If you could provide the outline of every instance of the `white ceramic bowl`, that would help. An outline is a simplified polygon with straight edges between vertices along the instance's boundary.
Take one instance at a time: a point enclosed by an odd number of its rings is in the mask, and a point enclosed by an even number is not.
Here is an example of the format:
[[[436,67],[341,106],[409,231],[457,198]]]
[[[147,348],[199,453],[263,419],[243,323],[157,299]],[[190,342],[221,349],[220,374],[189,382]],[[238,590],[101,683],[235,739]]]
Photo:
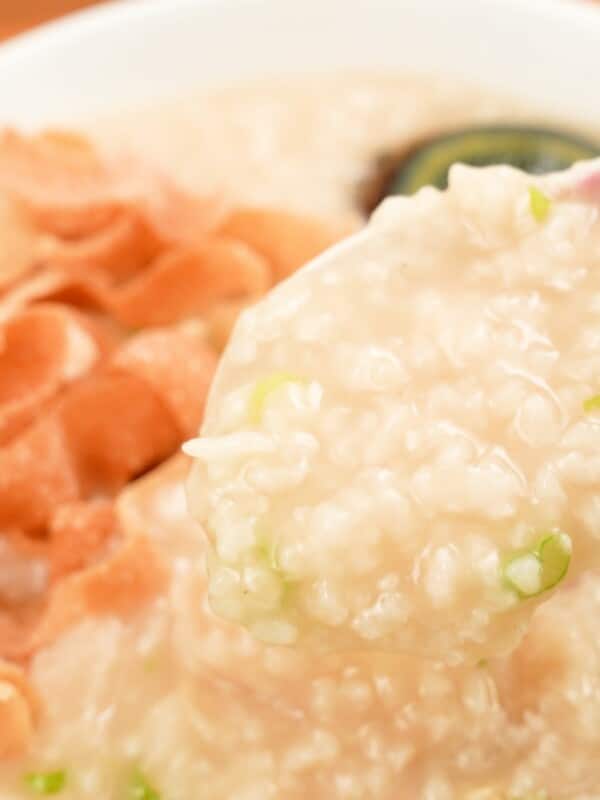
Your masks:
[[[205,84],[213,85],[247,78],[349,69],[410,69],[428,72],[442,72],[507,92],[587,123],[600,117],[596,76],[600,75],[600,10],[577,0],[145,0],[113,3],[41,28],[0,48],[0,121],[29,127],[47,124],[71,124],[94,115],[181,92]]]

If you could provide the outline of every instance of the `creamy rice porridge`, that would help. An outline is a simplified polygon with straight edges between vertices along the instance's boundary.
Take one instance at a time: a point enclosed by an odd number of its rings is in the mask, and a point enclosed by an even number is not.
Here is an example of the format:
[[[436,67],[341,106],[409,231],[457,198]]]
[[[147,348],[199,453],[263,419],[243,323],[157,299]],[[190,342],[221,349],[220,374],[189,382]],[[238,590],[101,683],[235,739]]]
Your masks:
[[[0,798],[10,800],[55,793],[62,800],[331,800],[599,800],[600,794],[600,580],[596,573],[600,527],[600,200],[576,189],[600,163],[560,176],[533,178],[510,168],[454,168],[447,193],[426,189],[413,198],[387,200],[364,230],[276,289],[241,318],[214,382],[201,435],[186,451],[126,488],[116,503],[122,526],[150,535],[171,572],[166,592],[135,616],[91,618],[72,627],[33,657],[30,678],[44,705],[27,755],[0,763]],[[356,189],[376,153],[429,132],[475,121],[532,118],[511,103],[433,80],[351,77],[304,86],[223,91],[166,108],[129,113],[94,125],[93,134],[106,147],[133,145],[191,188],[243,203],[279,204],[358,226]],[[23,773],[47,780],[23,783]]]
[[[135,110],[94,124],[89,132],[110,146],[130,146],[133,139],[136,148],[192,188],[202,191],[223,192],[226,197],[244,202],[277,204],[297,210],[356,219],[356,189],[376,155],[435,131],[443,131],[464,123],[537,117],[513,101],[433,78],[370,76],[360,75],[325,77],[306,81],[251,85],[199,94],[157,109]]]
[[[600,286],[594,260],[600,250],[596,205],[561,202],[543,225],[531,213],[527,176],[503,167],[477,171],[459,165],[453,169],[448,193],[425,189],[413,199],[388,199],[361,235],[274,291],[270,298],[245,314],[222,361],[201,438],[188,451],[201,459],[189,493],[193,510],[215,542],[218,559],[210,580],[213,608],[270,642],[339,650],[402,651],[461,663],[504,654],[513,648],[538,600],[561,579],[574,549],[571,573],[593,564],[597,532],[597,420],[583,411],[583,401],[595,394],[597,360],[595,316]],[[540,574],[550,558],[558,574]]]

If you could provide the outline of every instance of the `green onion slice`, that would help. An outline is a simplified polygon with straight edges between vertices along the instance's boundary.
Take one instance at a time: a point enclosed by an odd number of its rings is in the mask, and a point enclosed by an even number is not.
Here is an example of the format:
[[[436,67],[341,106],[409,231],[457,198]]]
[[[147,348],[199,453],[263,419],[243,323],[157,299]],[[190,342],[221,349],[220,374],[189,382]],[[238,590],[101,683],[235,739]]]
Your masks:
[[[530,210],[535,220],[539,223],[545,222],[549,215],[552,207],[552,200],[534,185],[529,188],[529,196]]]
[[[591,413],[595,411],[600,411],[600,394],[587,398],[583,404],[583,408],[586,413]]]
[[[566,534],[561,532],[554,532],[543,537],[531,548],[518,551],[511,554],[504,562],[502,568],[502,576],[505,584],[523,598],[534,597],[555,587],[565,576],[568,570],[571,558],[572,546],[570,537]]]
[[[28,788],[33,792],[40,795],[53,795],[62,791],[66,784],[67,778],[67,773],[63,770],[56,770],[47,772],[31,772],[25,775],[24,781]]]
[[[270,395],[286,384],[293,383],[302,383],[304,379],[290,372],[281,371],[273,374],[257,382],[251,395],[249,402],[249,418],[252,424],[259,425],[262,421],[265,405]]]
[[[281,568],[278,561],[276,544],[265,535],[259,535],[256,547],[256,552],[259,559],[262,562],[272,570],[276,572],[280,572]]]
[[[272,533],[259,522],[256,532],[256,544],[255,553],[259,561],[267,567],[278,577],[281,582],[281,603],[283,607],[289,602],[297,584],[296,580],[284,571],[278,557],[278,544]]]
[[[153,788],[146,777],[140,771],[135,771],[130,782],[127,800],[161,800],[160,794]]]

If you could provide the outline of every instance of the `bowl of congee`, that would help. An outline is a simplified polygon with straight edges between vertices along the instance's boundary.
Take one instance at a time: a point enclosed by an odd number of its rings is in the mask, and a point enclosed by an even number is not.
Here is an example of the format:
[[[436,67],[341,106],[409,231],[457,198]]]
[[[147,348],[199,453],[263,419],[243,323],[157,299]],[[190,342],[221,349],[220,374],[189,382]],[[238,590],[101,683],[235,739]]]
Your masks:
[[[103,4],[8,42],[0,48],[0,792],[2,800],[594,800],[600,800],[600,102],[600,8],[579,0],[144,0]]]

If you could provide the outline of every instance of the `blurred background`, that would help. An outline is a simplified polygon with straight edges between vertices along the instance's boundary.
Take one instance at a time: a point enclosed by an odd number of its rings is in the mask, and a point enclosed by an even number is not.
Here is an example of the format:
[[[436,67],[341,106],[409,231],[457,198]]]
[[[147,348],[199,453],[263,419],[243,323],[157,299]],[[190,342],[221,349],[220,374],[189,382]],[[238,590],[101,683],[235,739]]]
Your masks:
[[[0,0],[0,38],[4,39],[23,31],[36,25],[72,11],[93,5],[97,5],[102,0]]]
[[[0,39],[5,39],[44,22],[75,10],[106,2],[106,0],[0,0]],[[581,2],[596,3],[600,6],[600,0],[577,0]]]
[[[108,0],[0,0],[0,39],[5,39],[40,24],[75,10],[99,4]],[[600,0],[579,0],[579,2],[597,3],[600,7]]]

